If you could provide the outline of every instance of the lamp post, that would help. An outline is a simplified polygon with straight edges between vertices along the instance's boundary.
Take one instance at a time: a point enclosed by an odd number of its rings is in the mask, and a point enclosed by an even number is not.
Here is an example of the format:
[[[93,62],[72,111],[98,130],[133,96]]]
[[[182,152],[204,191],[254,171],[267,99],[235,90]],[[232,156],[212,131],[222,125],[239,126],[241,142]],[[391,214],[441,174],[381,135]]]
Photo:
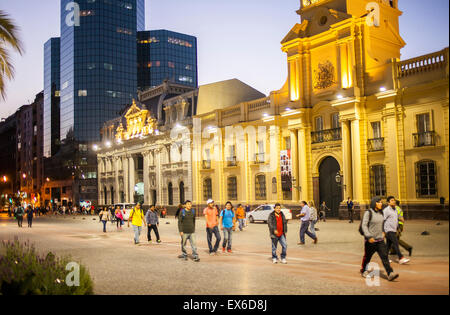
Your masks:
[[[336,180],[336,182],[340,188],[343,187],[344,189],[345,191],[346,189],[346,185],[341,184],[342,180],[342,176],[341,176],[340,172],[337,172],[337,174],[335,178]]]

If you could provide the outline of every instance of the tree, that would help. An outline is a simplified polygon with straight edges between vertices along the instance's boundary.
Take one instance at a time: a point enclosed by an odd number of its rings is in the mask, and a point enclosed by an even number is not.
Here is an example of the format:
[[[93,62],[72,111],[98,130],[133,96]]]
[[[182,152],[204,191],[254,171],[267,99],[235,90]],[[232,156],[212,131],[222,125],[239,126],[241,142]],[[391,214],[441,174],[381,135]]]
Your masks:
[[[18,35],[19,29],[4,11],[0,9],[0,95],[3,100],[6,98],[5,83],[6,80],[10,80],[14,78],[14,67],[11,61],[10,49],[17,52],[22,55],[23,51],[23,47]]]

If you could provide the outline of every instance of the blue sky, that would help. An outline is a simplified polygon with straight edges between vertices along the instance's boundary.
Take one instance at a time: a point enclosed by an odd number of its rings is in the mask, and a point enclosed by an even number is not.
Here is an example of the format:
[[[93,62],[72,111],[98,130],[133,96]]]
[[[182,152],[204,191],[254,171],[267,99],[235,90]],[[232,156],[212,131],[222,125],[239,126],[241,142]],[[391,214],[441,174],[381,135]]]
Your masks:
[[[146,17],[147,29],[167,29],[198,36],[199,83],[204,84],[232,78],[237,78],[266,94],[278,89],[284,84],[287,74],[286,59],[280,48],[280,42],[299,19],[295,12],[299,7],[300,0],[146,0]],[[8,97],[6,101],[0,100],[0,119],[13,113],[17,108],[34,100],[35,95],[43,89],[43,44],[51,37],[59,36],[59,0],[0,0],[0,9],[7,11],[21,28],[21,36],[27,52],[22,56],[13,56],[16,67],[16,79],[7,85]],[[404,13],[401,19],[401,34],[407,44],[402,53],[402,60],[439,50],[449,45],[449,0],[399,0],[399,6]]]

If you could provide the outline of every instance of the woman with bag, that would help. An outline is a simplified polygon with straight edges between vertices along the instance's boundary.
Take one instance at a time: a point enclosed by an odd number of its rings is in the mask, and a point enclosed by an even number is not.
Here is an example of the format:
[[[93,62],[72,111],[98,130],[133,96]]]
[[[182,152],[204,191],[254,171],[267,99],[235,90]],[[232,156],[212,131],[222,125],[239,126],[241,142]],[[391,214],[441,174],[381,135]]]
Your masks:
[[[124,213],[118,206],[115,212],[116,222],[116,226],[119,231],[122,231],[122,228],[124,224],[124,219],[123,217]]]

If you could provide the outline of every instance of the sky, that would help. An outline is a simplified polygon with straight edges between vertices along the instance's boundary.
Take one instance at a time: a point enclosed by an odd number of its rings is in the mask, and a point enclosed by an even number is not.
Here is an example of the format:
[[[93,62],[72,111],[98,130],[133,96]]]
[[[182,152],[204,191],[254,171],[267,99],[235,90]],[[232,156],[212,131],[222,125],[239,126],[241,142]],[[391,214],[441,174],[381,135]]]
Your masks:
[[[237,78],[267,95],[272,91],[280,89],[287,79],[287,67],[286,56],[281,50],[280,42],[296,23],[301,20],[295,11],[300,7],[300,0],[146,0],[146,29],[167,29],[196,36],[198,40],[199,85],[206,84],[228,79]],[[60,33],[60,0],[0,0],[0,9],[7,12],[21,29],[20,35],[25,47],[25,55],[12,54],[16,70],[15,79],[7,84],[7,101],[0,100],[0,118],[5,118],[12,114],[21,106],[32,102],[36,94],[43,90],[43,45],[50,37],[58,37]],[[400,22],[401,34],[407,45],[402,51],[402,59],[407,59],[440,50],[449,45],[449,0],[400,0],[399,5],[403,13]]]

